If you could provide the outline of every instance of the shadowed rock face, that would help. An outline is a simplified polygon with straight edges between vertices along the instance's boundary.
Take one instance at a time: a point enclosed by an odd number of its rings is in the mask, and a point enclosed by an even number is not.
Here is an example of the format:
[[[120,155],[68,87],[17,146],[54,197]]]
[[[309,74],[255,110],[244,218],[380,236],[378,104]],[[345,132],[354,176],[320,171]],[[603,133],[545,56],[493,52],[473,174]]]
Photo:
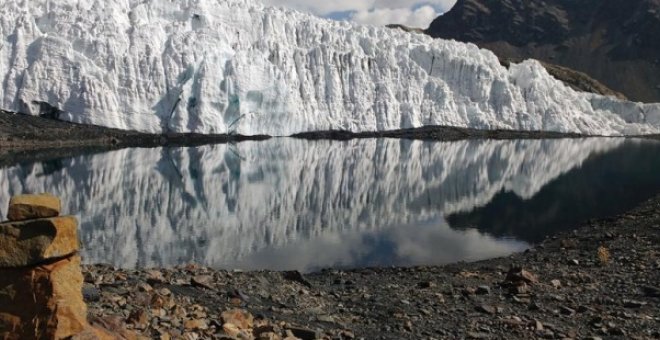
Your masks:
[[[656,36],[660,29],[660,0],[579,0],[459,0],[453,9],[435,20],[426,31],[433,37],[456,39],[460,41],[471,42],[493,51],[502,59],[533,58],[546,62],[567,67],[583,72],[633,100],[651,102],[660,102],[660,39]]]

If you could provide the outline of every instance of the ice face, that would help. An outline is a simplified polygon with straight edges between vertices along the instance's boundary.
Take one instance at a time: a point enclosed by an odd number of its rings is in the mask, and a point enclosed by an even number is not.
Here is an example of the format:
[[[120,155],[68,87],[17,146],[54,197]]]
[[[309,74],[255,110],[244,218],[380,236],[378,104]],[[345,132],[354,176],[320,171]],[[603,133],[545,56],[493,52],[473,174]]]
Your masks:
[[[0,109],[34,115],[48,113],[69,121],[150,132],[178,132],[288,135],[299,132],[338,129],[359,132],[439,125],[492,129],[541,130],[606,135],[655,133],[660,131],[660,105],[632,103],[574,91],[553,78],[536,61],[527,61],[505,69],[493,54],[472,45],[393,30],[331,21],[289,10],[265,7],[251,0],[109,0],[4,0],[0,26]]]

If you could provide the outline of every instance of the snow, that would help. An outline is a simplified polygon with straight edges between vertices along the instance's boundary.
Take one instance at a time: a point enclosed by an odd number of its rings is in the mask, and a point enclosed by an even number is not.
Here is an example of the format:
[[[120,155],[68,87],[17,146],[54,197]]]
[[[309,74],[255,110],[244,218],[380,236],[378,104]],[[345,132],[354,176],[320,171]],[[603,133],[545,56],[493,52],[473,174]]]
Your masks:
[[[597,138],[553,140],[483,141],[476,140],[445,143],[383,139],[354,140],[345,142],[311,142],[279,137],[269,141],[185,148],[128,149],[0,168],[0,212],[4,215],[10,196],[20,193],[52,192],[63,199],[63,213],[75,213],[80,217],[84,260],[88,263],[110,263],[124,267],[151,267],[170,266],[192,261],[209,266],[227,268],[312,269],[313,265],[349,265],[356,254],[369,251],[374,244],[361,244],[372,235],[388,234],[395,250],[403,257],[419,256],[418,261],[426,264],[471,259],[506,255],[514,245],[476,231],[452,230],[445,220],[446,216],[485,205],[501,191],[511,192],[524,199],[531,198],[559,176],[580,167],[586,160],[623,146],[622,138]]]
[[[526,61],[507,69],[501,66],[494,55],[473,45],[444,40],[382,28],[331,21],[287,9],[268,8],[251,0],[3,0],[0,24],[0,109],[36,115],[57,109],[60,118],[68,121],[150,132],[175,132],[265,134],[278,136],[319,130],[340,129],[356,132],[443,125],[489,129],[542,130],[602,135],[660,133],[660,105],[632,103],[574,91],[553,78],[535,61]]]

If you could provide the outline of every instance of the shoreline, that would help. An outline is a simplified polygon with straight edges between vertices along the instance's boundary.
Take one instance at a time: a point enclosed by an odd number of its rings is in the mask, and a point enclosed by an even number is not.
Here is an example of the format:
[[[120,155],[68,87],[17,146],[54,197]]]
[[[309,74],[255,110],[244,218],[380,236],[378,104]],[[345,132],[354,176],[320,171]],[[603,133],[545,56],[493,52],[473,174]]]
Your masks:
[[[151,134],[134,131],[114,129],[93,125],[80,124],[21,114],[15,114],[0,110],[0,148],[9,148],[15,151],[28,150],[54,149],[93,148],[102,147],[112,149],[130,147],[188,146],[193,146],[216,143],[239,142],[249,140],[264,140],[272,137],[262,135],[250,136],[221,134],[215,135],[207,135],[188,133],[184,134],[180,133]]]
[[[226,319],[221,313],[235,308],[248,313],[262,325],[245,331],[256,337],[268,330],[283,337],[289,332],[302,339],[324,338],[331,339],[557,338],[629,338],[652,339],[660,336],[660,195],[617,217],[587,221],[573,230],[549,238],[529,250],[506,257],[468,263],[408,268],[370,268],[347,270],[330,269],[308,274],[293,272],[256,271],[252,272],[217,270],[191,265],[170,269],[124,270],[101,265],[84,265],[85,295],[91,314],[129,328],[144,336],[174,338],[183,336],[220,338]]]
[[[6,112],[0,110],[0,157],[8,154],[13,155],[40,150],[41,154],[50,151],[75,150],[82,152],[93,152],[131,147],[194,146],[250,141],[258,141],[267,140],[275,137],[263,135],[248,136],[220,134],[214,135],[168,133],[164,134],[151,134],[73,123],[46,118]],[[287,137],[308,140],[335,140],[339,141],[368,138],[392,138],[437,141],[451,141],[473,139],[507,140],[512,139],[548,139],[602,137],[570,133],[536,131],[486,130],[444,126],[427,126],[418,128],[383,131],[354,133],[349,131],[335,130],[299,133]],[[635,138],[660,139],[660,135],[647,135],[643,136],[611,137],[609,138]]]

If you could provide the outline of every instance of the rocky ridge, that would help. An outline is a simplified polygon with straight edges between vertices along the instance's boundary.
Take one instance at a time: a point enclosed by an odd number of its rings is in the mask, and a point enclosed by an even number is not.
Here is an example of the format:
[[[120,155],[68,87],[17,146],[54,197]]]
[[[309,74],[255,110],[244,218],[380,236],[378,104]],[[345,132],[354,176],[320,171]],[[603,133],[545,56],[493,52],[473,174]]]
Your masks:
[[[660,0],[632,0],[623,2],[616,0],[587,0],[581,1],[559,0],[459,0],[452,9],[432,22],[426,32],[434,37],[474,43],[481,47],[491,50],[503,60],[533,58],[549,64],[562,66],[584,73],[634,101],[660,102],[660,44],[656,32],[660,31]]]

